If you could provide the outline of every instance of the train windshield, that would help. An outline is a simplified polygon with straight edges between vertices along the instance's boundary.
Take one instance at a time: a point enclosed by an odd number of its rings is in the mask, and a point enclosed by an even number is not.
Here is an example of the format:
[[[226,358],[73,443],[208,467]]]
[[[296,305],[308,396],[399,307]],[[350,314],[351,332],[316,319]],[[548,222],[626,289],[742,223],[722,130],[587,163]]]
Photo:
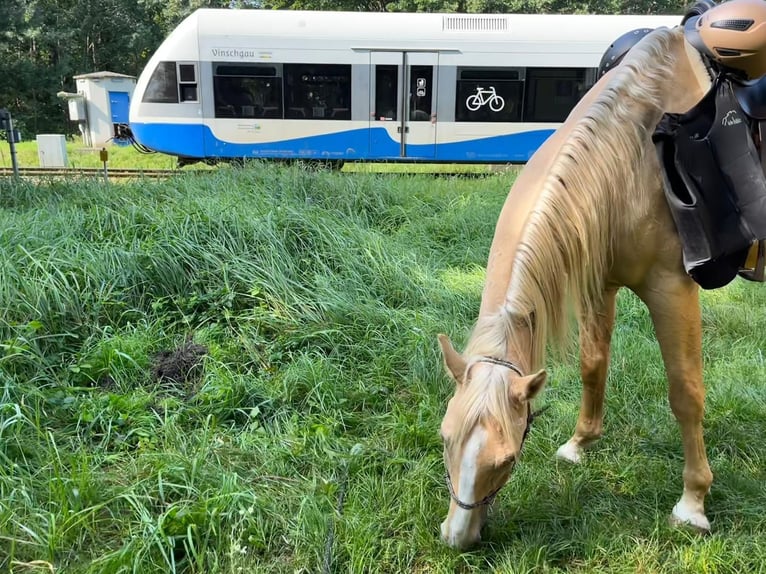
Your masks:
[[[177,75],[176,62],[170,61],[165,61],[158,64],[151,76],[144,94],[142,101],[150,103],[178,103],[179,99],[178,90],[178,80]]]

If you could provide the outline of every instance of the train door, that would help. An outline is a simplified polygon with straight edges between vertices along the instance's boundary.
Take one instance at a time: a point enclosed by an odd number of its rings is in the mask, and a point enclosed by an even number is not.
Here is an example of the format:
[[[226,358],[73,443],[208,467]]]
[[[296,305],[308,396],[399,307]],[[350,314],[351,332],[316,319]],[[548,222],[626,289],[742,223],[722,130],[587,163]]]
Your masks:
[[[438,53],[434,52],[371,52],[370,95],[370,154],[372,158],[395,157],[418,159],[436,159],[436,132],[437,128],[436,107],[438,76]]]

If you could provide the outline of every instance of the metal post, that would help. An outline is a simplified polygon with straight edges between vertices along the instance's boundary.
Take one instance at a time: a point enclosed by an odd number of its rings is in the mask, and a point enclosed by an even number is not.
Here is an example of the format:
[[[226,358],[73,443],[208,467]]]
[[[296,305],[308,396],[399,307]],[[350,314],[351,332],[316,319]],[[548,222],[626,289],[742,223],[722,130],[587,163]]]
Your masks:
[[[6,134],[10,149],[11,161],[14,175],[17,179],[19,176],[19,168],[18,164],[16,151],[15,146],[15,132],[13,128],[13,123],[12,119],[9,114],[7,121],[8,127]]]
[[[6,109],[0,109],[0,128],[6,131],[6,138],[9,144],[14,177],[19,178],[19,170],[15,147],[17,135],[13,127],[13,124],[10,112]]]
[[[103,163],[103,171],[104,181],[108,184],[108,174],[107,170],[108,156],[108,152],[106,148],[102,148],[100,152],[100,158]]]

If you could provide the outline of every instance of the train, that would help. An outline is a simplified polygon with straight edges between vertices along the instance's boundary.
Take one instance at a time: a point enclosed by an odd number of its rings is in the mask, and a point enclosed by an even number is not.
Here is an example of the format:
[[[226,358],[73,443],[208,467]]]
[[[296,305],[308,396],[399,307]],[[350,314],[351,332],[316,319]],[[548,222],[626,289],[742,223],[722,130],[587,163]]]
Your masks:
[[[180,163],[230,161],[254,158],[289,160],[481,163],[524,163],[567,116],[582,95],[595,83],[600,58],[613,41],[624,33],[641,28],[679,25],[682,16],[612,15],[385,13],[242,9],[199,9],[182,21],[158,47],[137,80],[129,111],[129,134],[142,149],[177,156]]]

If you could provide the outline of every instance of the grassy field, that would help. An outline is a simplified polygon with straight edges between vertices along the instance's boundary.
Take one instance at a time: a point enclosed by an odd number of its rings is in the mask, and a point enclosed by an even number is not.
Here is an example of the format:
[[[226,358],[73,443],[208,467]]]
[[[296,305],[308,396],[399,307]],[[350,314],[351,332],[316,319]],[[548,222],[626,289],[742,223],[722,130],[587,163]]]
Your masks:
[[[106,147],[109,154],[107,167],[114,168],[174,169],[176,165],[176,158],[159,153],[149,154],[140,153],[130,146],[121,146],[111,145]],[[79,139],[77,141],[67,140],[67,167],[74,168],[101,168],[103,164],[100,159],[99,150],[84,147]],[[27,141],[16,145],[18,166],[23,167],[40,167],[37,145],[36,141]],[[0,141],[0,167],[12,167],[9,145],[4,141]],[[202,164],[198,164],[195,169],[202,169],[206,167]]]
[[[411,173],[416,172],[458,174],[488,174],[509,169],[513,174],[517,170],[516,166],[476,164],[416,164],[382,163],[348,163],[342,168],[344,172],[365,173]],[[108,168],[119,169],[177,169],[177,161],[175,157],[159,153],[142,154],[129,146],[119,146],[111,145],[107,147],[109,153]],[[78,141],[67,141],[67,150],[68,168],[99,168],[103,166],[97,149],[86,148]],[[38,149],[36,141],[28,141],[17,144],[17,159],[19,167],[39,167]],[[10,168],[12,164],[8,146],[4,141],[0,141],[0,167]],[[184,170],[209,170],[229,167],[228,164],[221,164],[217,167],[198,162],[179,169]]]
[[[681,491],[682,459],[679,432],[667,405],[664,371],[645,308],[629,293],[621,293],[603,439],[579,468],[553,461],[555,450],[573,431],[579,399],[576,360],[550,365],[550,383],[537,403],[552,406],[534,425],[512,482],[499,495],[480,546],[463,555],[444,546],[437,536],[448,502],[437,429],[452,385],[443,373],[435,335],[446,331],[460,347],[477,313],[489,245],[511,174],[469,179],[420,175],[341,174],[255,163],[247,168],[111,186],[94,182],[29,184],[0,179],[0,572],[112,573],[479,572],[766,572],[766,406],[766,287],[741,281],[703,295],[705,371],[708,387],[706,441],[715,480],[707,504],[714,533],[704,537],[668,527],[667,518]]]

